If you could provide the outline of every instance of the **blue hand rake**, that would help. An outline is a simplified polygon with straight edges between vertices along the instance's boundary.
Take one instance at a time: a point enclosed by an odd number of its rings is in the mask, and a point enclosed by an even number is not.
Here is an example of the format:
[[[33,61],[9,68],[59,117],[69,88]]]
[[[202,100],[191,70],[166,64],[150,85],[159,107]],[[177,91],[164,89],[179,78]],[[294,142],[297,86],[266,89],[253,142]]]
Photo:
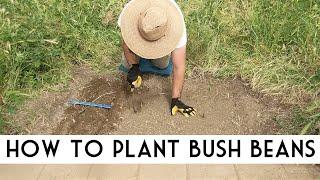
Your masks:
[[[78,105],[92,107],[106,109],[111,109],[112,107],[112,105],[110,104],[101,104],[90,102],[80,101],[76,99],[71,99],[69,102],[69,104],[74,105]]]

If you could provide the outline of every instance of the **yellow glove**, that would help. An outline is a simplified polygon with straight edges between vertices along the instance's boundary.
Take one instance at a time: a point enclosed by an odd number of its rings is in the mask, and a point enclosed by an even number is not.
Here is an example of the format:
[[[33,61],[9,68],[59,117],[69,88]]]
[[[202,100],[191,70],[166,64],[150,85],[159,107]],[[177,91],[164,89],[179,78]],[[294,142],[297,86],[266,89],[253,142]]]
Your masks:
[[[186,105],[177,98],[173,98],[172,100],[171,107],[171,115],[176,115],[177,111],[178,112],[182,113],[185,117],[195,116],[196,114],[196,110],[192,107]]]
[[[139,88],[142,84],[142,74],[139,67],[139,64],[133,64],[131,68],[128,73],[127,78],[127,80],[131,88],[131,91],[134,91],[135,88]]]

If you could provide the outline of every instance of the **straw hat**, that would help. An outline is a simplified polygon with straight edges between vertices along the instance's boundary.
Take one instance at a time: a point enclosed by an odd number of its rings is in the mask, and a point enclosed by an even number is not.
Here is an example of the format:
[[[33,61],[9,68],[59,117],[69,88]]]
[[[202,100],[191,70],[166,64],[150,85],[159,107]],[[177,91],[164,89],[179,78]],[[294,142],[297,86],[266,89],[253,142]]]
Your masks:
[[[151,59],[155,59],[163,57],[171,53],[175,49],[179,42],[183,34],[184,23],[183,18],[180,11],[177,7],[172,1],[168,0],[132,0],[123,11],[121,17],[121,22],[120,26],[123,40],[129,48],[132,51],[139,56],[144,58]]]

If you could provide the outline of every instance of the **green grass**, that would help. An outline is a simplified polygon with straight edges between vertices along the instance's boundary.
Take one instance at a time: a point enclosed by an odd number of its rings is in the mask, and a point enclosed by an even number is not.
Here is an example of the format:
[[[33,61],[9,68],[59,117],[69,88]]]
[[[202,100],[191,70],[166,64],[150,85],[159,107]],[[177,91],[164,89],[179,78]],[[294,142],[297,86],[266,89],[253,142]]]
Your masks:
[[[0,115],[0,134],[2,134],[5,130],[4,131],[4,126],[5,122],[1,114]]]
[[[320,110],[319,98],[320,80],[320,42],[319,38],[320,32],[320,1],[310,0],[300,0],[280,1],[274,0],[268,1],[258,0],[250,1],[238,0],[236,1],[227,0],[223,1],[194,1],[189,4],[180,2],[185,10],[189,31],[189,73],[192,74],[192,70],[195,69],[217,76],[227,77],[238,76],[250,82],[252,88],[257,91],[282,97],[285,103],[291,104],[297,107],[300,111],[294,111],[295,115],[290,133],[298,134],[305,126],[309,127],[306,133],[312,133],[313,125],[315,125],[320,122],[319,114]],[[311,123],[312,126],[307,126]]]
[[[230,77],[239,76],[249,82],[254,90],[264,93],[282,97],[284,102],[295,106],[295,117],[292,121],[290,133],[298,134],[302,131],[309,133],[314,133],[314,126],[320,123],[320,100],[319,96],[320,82],[320,0],[272,0],[268,1],[260,0],[218,0],[214,1],[200,0],[189,1],[183,0],[178,1],[184,12],[188,30],[188,75],[192,76],[196,71],[219,77]],[[14,113],[16,108],[27,98],[33,97],[37,90],[49,87],[58,83],[65,83],[69,80],[72,67],[82,64],[86,64],[98,71],[115,71],[120,55],[120,35],[115,23],[125,1],[109,0],[90,0],[68,1],[56,0],[40,1],[36,0],[20,1],[1,0],[0,5],[0,93],[4,99],[5,105],[2,104],[0,122],[4,121],[6,114]]]
[[[70,78],[71,70],[73,66],[81,64],[87,64],[96,70],[105,71],[113,70],[119,56],[119,34],[113,18],[117,15],[112,13],[119,12],[122,5],[122,1],[91,1],[87,0],[83,1],[62,1],[56,0],[40,1],[36,0],[26,1],[19,1],[1,0],[0,6],[0,95],[5,103],[0,112],[3,116],[14,113],[16,108],[28,98],[34,97],[36,91],[43,88],[48,88],[53,85],[59,83],[66,83]],[[112,12],[111,15],[105,18],[106,12]]]

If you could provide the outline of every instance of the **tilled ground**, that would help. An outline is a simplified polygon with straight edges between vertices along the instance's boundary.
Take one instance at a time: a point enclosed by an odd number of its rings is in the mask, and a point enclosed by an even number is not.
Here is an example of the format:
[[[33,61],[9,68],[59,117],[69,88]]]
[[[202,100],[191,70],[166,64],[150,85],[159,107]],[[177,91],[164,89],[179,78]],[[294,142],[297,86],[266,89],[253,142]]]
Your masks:
[[[141,112],[137,113],[133,113],[131,109],[125,109],[121,114],[121,121],[118,128],[111,134],[137,134],[141,135],[150,134],[177,134],[181,135],[190,134],[269,134],[275,134],[279,131],[273,118],[285,112],[282,108],[268,105],[265,100],[258,98],[238,80],[229,80],[225,81],[219,80],[209,80],[191,79],[186,81],[184,90],[183,101],[187,104],[193,106],[197,109],[197,116],[188,118],[181,115],[171,116],[169,111],[170,103],[170,79],[165,79],[152,76],[145,80],[145,90],[140,95],[143,102]]]
[[[173,117],[170,114],[171,78],[167,78],[150,75],[144,75],[143,87],[134,93],[129,92],[124,75],[118,74],[99,76],[85,69],[82,69],[75,72],[75,77],[70,86],[63,91],[50,93],[46,92],[41,96],[25,105],[13,119],[20,125],[22,134],[279,134],[279,129],[274,121],[277,117],[288,116],[287,110],[275,100],[258,94],[253,92],[239,80],[223,80],[198,78],[186,80],[182,100],[187,104],[195,107],[198,111],[196,117],[186,118],[179,114]],[[71,106],[67,103],[72,98],[91,102],[112,104],[113,108],[109,110],[88,107],[76,106]]]

